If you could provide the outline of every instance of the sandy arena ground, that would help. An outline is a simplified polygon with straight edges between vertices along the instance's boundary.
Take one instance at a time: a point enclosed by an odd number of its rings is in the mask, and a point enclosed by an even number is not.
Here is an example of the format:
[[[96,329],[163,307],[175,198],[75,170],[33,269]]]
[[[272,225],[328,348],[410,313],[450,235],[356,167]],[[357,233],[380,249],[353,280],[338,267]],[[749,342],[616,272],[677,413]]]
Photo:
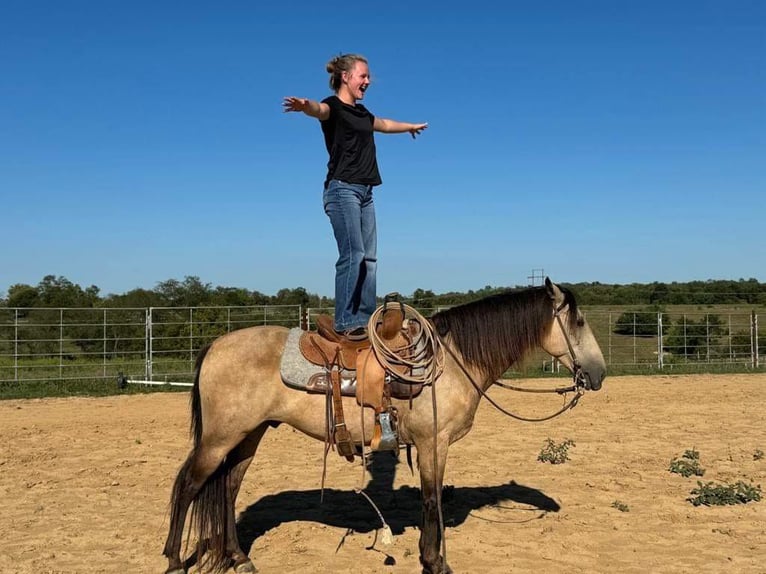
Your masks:
[[[766,487],[766,458],[756,460],[755,452],[766,451],[766,375],[621,377],[607,378],[603,391],[587,394],[572,412],[546,423],[523,423],[508,419],[483,402],[472,433],[451,448],[446,477],[445,508],[448,560],[456,573],[766,573],[766,501],[726,507],[693,507],[687,500],[697,480],[668,472],[670,460],[693,448],[699,450],[705,481],[732,483],[741,480]],[[168,522],[167,506],[172,482],[189,449],[187,393],[171,393],[114,397],[0,401],[0,573],[162,573],[167,566],[162,553]],[[329,457],[324,505],[319,506],[323,446],[285,426],[267,433],[238,498],[238,527],[242,544],[263,574],[297,572],[418,572],[419,480],[410,474],[403,457],[398,467],[392,455],[377,456],[370,492],[395,534],[393,545],[381,544],[376,513],[353,489],[363,481],[360,469],[334,454]],[[553,413],[562,403],[556,396],[522,394],[496,389],[491,395],[522,415]],[[535,460],[549,437],[557,443],[573,439],[569,462],[555,466]]]

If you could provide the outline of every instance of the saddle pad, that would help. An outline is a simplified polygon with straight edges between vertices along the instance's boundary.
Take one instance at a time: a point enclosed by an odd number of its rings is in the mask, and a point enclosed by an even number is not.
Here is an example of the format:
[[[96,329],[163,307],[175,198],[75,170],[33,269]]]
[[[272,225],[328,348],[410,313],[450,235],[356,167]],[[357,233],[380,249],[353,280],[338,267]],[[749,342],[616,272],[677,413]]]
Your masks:
[[[290,329],[281,360],[280,368],[280,372],[283,382],[289,386],[298,389],[305,389],[309,379],[313,375],[324,372],[323,368],[313,364],[305,359],[302,354],[299,347],[299,341],[304,331],[297,327]]]
[[[305,359],[300,349],[300,340],[305,331],[296,327],[290,329],[283,353],[280,365],[280,374],[283,382],[290,388],[309,392],[309,386],[312,386],[311,392],[323,391],[327,384],[327,374],[324,368],[316,365]],[[345,396],[355,396],[356,380],[354,371],[341,370],[341,393]]]

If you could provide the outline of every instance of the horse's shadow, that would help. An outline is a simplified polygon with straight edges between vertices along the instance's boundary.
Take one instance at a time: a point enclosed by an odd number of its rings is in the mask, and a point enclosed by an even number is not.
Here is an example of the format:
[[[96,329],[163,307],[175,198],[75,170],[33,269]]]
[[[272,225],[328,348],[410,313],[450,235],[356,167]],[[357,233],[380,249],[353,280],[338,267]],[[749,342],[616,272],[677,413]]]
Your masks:
[[[239,517],[237,528],[239,540],[244,551],[249,552],[255,539],[283,523],[293,521],[310,521],[362,533],[372,531],[382,526],[377,513],[364,497],[352,491],[342,491],[325,488],[323,503],[320,489],[283,491],[277,494],[265,496],[244,510]],[[558,503],[538,490],[511,481],[506,484],[482,487],[444,487],[442,496],[444,521],[446,528],[461,525],[470,513],[480,508],[507,502],[527,505],[513,510],[536,512],[534,518],[539,518],[547,512],[557,512],[561,509]],[[371,468],[372,478],[363,490],[375,503],[394,534],[402,534],[407,527],[420,527],[422,501],[419,488],[404,486],[394,490],[393,485],[398,460],[391,452],[373,453]],[[531,520],[528,514],[523,520],[511,519],[507,523]]]

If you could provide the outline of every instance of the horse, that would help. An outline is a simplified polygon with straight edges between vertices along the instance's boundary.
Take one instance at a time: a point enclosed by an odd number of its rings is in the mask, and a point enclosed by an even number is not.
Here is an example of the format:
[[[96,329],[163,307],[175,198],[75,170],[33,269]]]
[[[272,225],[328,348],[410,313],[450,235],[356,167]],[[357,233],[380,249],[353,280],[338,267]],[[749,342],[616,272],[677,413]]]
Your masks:
[[[326,397],[288,388],[280,377],[280,362],[290,329],[276,326],[259,326],[238,330],[219,337],[198,353],[191,396],[191,434],[194,443],[174,482],[171,495],[169,529],[163,553],[168,560],[167,574],[186,574],[186,567],[180,553],[188,511],[192,533],[197,539],[196,558],[201,569],[220,573],[232,567],[237,574],[257,572],[251,559],[240,547],[236,531],[235,502],[244,476],[267,429],[284,423],[320,441],[327,441]],[[428,319],[445,350],[441,374],[414,399],[394,401],[398,411],[398,443],[416,448],[422,500],[419,556],[423,574],[452,573],[444,557],[440,499],[449,446],[470,432],[480,400],[500,376],[534,349],[542,349],[570,370],[579,392],[600,390],[607,371],[603,354],[571,291],[546,279],[544,286],[510,290],[435,313]],[[370,444],[374,425],[373,412],[346,417],[346,425],[357,448]],[[342,397],[345,412],[358,414],[359,407],[353,397]]]

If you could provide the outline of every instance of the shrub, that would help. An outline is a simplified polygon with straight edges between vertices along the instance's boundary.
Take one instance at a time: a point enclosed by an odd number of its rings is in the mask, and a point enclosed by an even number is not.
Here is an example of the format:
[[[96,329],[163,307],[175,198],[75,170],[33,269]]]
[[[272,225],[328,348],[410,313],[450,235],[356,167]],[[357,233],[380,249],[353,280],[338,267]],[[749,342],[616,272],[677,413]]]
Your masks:
[[[680,459],[678,458],[672,460],[669,467],[670,472],[679,474],[687,478],[693,475],[698,476],[704,476],[705,470],[699,465],[699,452],[693,449],[691,450],[686,450]]]
[[[629,508],[627,504],[622,503],[621,501],[616,500],[610,505],[614,508],[615,508],[621,512],[629,512]]]
[[[717,484],[710,482],[704,484],[698,480],[698,488],[694,489],[689,493],[693,496],[687,499],[695,506],[729,505],[744,504],[753,501],[761,501],[761,489],[760,485],[745,484],[742,480],[732,484]]]
[[[563,442],[557,445],[552,439],[548,438],[544,447],[543,447],[538,455],[537,460],[543,462],[548,462],[552,464],[562,464],[569,460],[568,449],[576,445],[572,439],[567,439]]]

